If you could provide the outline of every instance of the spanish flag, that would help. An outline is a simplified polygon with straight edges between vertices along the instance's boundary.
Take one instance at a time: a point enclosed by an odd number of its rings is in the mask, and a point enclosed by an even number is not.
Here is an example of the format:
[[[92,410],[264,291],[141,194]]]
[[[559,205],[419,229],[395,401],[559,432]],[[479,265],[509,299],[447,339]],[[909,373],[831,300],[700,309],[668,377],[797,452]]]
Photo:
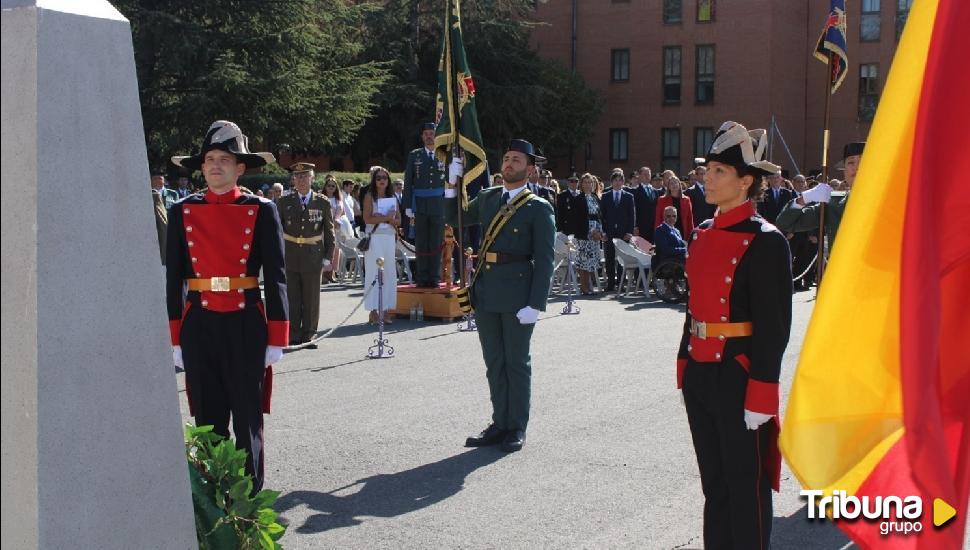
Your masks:
[[[962,546],[970,489],[970,176],[965,168],[970,160],[970,72],[966,61],[970,48],[970,3],[966,0],[917,0],[910,14],[879,105],[838,240],[808,331],[793,385],[780,442],[785,459],[804,487],[828,492],[843,490],[856,497],[919,496],[923,505],[920,532],[880,534],[880,521],[834,520],[861,548],[928,549],[957,549]],[[940,527],[933,526],[934,501],[938,499],[956,508],[956,516]]]

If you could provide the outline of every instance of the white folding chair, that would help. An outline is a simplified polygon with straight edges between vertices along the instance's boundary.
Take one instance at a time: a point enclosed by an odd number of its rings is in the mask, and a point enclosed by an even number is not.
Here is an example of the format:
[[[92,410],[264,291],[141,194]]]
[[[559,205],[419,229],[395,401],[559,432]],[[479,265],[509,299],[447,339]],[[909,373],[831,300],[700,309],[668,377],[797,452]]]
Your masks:
[[[402,265],[402,272],[410,284],[414,282],[412,271],[410,266],[411,262],[416,260],[416,254],[414,249],[407,242],[402,239],[397,239],[395,247],[396,249],[395,254],[397,262]]]
[[[342,256],[343,256],[337,267],[337,277],[342,283],[347,284],[348,274],[352,284],[356,284],[359,280],[363,283],[363,274],[364,256],[356,248],[359,242],[359,239],[352,237],[344,239],[338,239],[337,243]],[[349,265],[353,266],[352,273]]]
[[[649,285],[651,257],[623,240],[614,237],[613,241],[616,251],[617,261],[622,268],[617,290],[617,296],[630,294],[635,291],[637,282],[642,284],[645,296],[649,296]],[[639,274],[639,282],[633,279]]]
[[[554,260],[553,283],[550,288],[551,291],[557,287],[559,292],[563,292],[567,270],[568,269],[567,260],[569,251],[567,241],[567,236],[560,232],[557,232],[554,244]]]

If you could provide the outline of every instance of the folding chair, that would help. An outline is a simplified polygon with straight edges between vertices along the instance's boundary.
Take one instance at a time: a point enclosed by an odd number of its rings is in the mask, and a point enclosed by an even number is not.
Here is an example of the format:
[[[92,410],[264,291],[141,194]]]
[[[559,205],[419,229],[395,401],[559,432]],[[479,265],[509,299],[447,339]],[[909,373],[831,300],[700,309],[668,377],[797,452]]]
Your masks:
[[[337,243],[342,256],[343,256],[337,267],[337,277],[343,284],[347,284],[347,280],[348,276],[351,272],[350,267],[352,264],[353,268],[350,283],[355,285],[359,279],[362,284],[363,280],[363,274],[364,256],[356,248],[359,242],[358,238],[347,238],[345,239],[338,239]]]
[[[642,284],[645,297],[649,295],[649,286],[651,257],[623,240],[614,237],[613,242],[616,249],[617,261],[623,268],[617,288],[617,296],[630,294],[635,291],[638,282]],[[639,274],[639,281],[633,279]]]
[[[402,265],[402,272],[409,283],[414,283],[413,274],[411,268],[411,262],[416,260],[416,254],[414,249],[407,242],[402,239],[398,239],[395,246],[396,250],[395,256],[398,263]]]

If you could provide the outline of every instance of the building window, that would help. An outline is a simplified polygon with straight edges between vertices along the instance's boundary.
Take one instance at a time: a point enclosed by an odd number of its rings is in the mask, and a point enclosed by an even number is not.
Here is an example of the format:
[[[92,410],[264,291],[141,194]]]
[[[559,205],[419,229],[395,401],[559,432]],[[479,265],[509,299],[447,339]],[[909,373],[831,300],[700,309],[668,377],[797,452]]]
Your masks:
[[[880,37],[880,0],[862,0],[862,11],[860,19],[860,41],[878,41]]]
[[[629,81],[630,55],[630,49],[613,49],[611,52],[611,63],[612,67],[611,78],[613,82]]]
[[[697,104],[708,104],[713,103],[714,99],[715,66],[714,49],[714,45],[698,45],[696,48],[696,92],[695,96]]]
[[[628,146],[629,130],[625,128],[610,129],[610,158],[611,162],[624,162],[629,160]]]
[[[668,24],[681,23],[682,19],[682,0],[663,0],[663,23]]]
[[[680,171],[680,132],[679,128],[661,128],[662,151],[661,170],[672,170],[679,175]]]
[[[909,12],[912,4],[912,0],[897,0],[897,8],[895,26],[896,40],[899,40],[908,17]]]
[[[714,20],[715,12],[715,0],[697,0],[697,9],[696,18],[697,22],[711,22]]]
[[[695,136],[694,157],[705,157],[710,150],[713,141],[714,133],[714,129],[710,127],[697,127],[695,130]]]
[[[663,99],[665,104],[675,104],[680,102],[681,96],[681,47],[677,46],[663,47]]]
[[[879,98],[878,85],[878,64],[860,64],[859,98],[858,117],[860,121],[872,121],[875,113]]]

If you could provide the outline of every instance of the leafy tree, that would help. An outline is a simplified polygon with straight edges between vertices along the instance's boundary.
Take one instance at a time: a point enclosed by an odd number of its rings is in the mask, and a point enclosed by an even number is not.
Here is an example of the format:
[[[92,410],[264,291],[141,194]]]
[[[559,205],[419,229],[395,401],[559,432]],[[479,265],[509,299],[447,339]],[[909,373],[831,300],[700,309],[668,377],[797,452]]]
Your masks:
[[[528,138],[548,155],[565,154],[570,147],[578,147],[585,143],[602,108],[602,100],[580,78],[558,63],[540,58],[530,47],[529,39],[534,23],[529,20],[535,8],[533,0],[463,0],[462,5],[463,31],[466,51],[475,81],[478,116],[486,149],[493,161],[497,160],[510,137]],[[365,19],[369,38],[361,58],[380,61],[389,64],[391,77],[374,98],[378,106],[373,117],[365,124],[353,145],[354,161],[362,167],[375,160],[394,169],[403,166],[406,152],[418,145],[419,124],[432,118],[444,5],[442,0],[385,0],[381,11],[370,11]]]
[[[237,121],[253,142],[266,144],[274,149],[283,142],[294,147],[323,149],[351,141],[362,124],[373,114],[373,96],[388,76],[388,67],[374,60],[363,61],[363,20],[375,7],[371,5],[356,5],[339,0],[212,0],[200,3],[194,0],[116,0],[117,8],[131,20],[139,89],[150,162],[157,165],[172,154],[194,152],[207,125],[218,118]]]

